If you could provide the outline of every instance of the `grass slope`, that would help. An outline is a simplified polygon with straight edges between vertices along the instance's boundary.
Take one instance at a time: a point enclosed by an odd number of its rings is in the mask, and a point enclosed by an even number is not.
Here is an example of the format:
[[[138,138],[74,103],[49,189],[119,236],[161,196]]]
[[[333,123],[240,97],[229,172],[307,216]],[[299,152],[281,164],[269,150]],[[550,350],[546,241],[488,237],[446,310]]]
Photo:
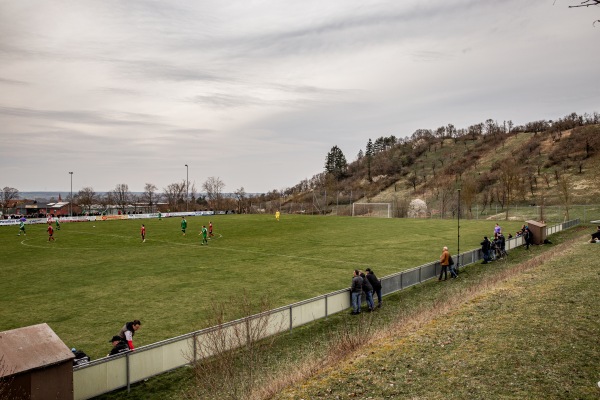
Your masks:
[[[283,399],[329,398],[334,399],[365,398],[380,399],[390,398],[433,399],[566,399],[597,399],[600,393],[597,387],[600,352],[598,345],[600,312],[597,305],[600,300],[600,271],[597,267],[598,245],[585,244],[587,235],[533,258],[521,250],[514,251],[513,258],[528,258],[525,262],[511,266],[507,264],[479,279],[470,275],[487,269],[474,265],[467,277],[471,284],[467,285],[460,279],[450,285],[434,283],[422,286],[432,300],[430,308],[421,312],[419,319],[408,319],[382,339],[360,349],[344,362],[335,365],[318,376],[283,392],[276,398]],[[413,293],[413,297],[423,297],[418,293]]]
[[[335,218],[284,215],[278,224],[272,216],[248,215],[213,216],[215,236],[208,246],[201,246],[199,232],[202,225],[208,225],[209,217],[189,217],[187,236],[181,236],[179,219],[110,221],[90,223],[65,223],[55,234],[56,242],[48,243],[44,225],[27,225],[27,237],[16,235],[18,227],[0,227],[0,331],[46,322],[69,347],[81,348],[94,359],[106,355],[109,349],[108,339],[119,331],[124,322],[137,318],[144,323],[134,339],[137,346],[148,344],[206,327],[206,316],[215,301],[229,298],[245,290],[252,294],[269,293],[273,306],[280,306],[349,286],[351,269],[371,266],[381,276],[419,265],[437,259],[442,246],[456,247],[456,221],[437,221],[387,219]],[[477,247],[483,235],[492,233],[494,223],[487,221],[461,221],[461,250]],[[147,243],[141,243],[139,232],[142,222],[147,229]],[[506,222],[505,229],[515,232],[521,222]],[[232,308],[230,318],[241,317]]]

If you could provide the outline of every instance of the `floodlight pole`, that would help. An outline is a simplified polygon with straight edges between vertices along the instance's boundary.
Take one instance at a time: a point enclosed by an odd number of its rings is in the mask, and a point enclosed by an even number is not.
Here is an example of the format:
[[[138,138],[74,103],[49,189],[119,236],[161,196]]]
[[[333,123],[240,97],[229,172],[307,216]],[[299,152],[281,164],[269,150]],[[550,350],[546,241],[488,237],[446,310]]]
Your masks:
[[[458,215],[457,222],[458,220],[457,233],[457,270],[460,266],[460,216],[461,212],[460,207],[460,198],[461,188],[457,189],[458,195]]]
[[[189,198],[188,194],[189,190],[189,169],[188,164],[185,164],[186,170],[186,212],[189,211],[188,202],[189,204]]]
[[[72,207],[73,197],[72,184],[73,172],[69,172],[70,176],[71,187],[70,190],[70,195],[69,210],[70,208],[69,216],[72,217]]]

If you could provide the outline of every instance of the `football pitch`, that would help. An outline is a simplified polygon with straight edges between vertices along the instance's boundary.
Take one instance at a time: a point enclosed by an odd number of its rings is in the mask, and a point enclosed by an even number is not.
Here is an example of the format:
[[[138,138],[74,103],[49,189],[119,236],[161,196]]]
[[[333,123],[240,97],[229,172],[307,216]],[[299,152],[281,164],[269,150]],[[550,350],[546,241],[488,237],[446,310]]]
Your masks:
[[[94,359],[105,356],[110,349],[109,339],[128,321],[139,318],[143,325],[134,338],[135,346],[142,346],[207,327],[207,318],[216,303],[238,299],[245,292],[254,300],[267,296],[274,308],[350,286],[352,270],[370,267],[381,277],[438,259],[444,245],[456,254],[457,220],[418,220],[284,215],[278,223],[272,215],[217,215],[189,217],[186,236],[180,230],[180,218],[63,223],[60,230],[55,230],[55,241],[49,243],[45,225],[26,225],[27,236],[17,236],[19,226],[0,226],[0,331],[46,322],[68,346],[83,350]],[[492,236],[495,221],[460,220],[461,252],[479,247],[483,235]],[[214,235],[205,246],[201,245],[200,229],[211,220],[214,226]],[[523,224],[519,221],[502,221],[503,232],[514,232]],[[142,242],[140,235],[141,223],[146,225],[146,243]],[[231,307],[229,319],[241,317],[235,307]]]

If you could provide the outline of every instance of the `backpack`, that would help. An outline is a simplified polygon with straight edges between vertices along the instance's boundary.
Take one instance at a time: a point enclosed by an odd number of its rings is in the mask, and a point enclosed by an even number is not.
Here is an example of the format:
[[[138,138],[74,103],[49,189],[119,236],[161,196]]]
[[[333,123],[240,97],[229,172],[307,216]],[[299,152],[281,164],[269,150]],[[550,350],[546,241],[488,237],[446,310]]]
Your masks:
[[[90,357],[87,354],[80,350],[73,352],[75,356],[73,360],[73,365],[76,366],[88,363],[90,361]]]

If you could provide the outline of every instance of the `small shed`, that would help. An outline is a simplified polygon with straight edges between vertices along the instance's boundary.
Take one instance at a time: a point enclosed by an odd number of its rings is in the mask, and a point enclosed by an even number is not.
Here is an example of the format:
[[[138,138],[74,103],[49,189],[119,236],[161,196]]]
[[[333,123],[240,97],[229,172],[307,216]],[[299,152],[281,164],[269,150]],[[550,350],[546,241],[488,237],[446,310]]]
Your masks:
[[[546,239],[547,235],[546,228],[546,224],[544,223],[532,220],[525,221],[530,231],[532,236],[531,241],[532,244],[540,245],[544,243]]]
[[[46,323],[0,332],[0,353],[2,357],[2,362],[0,370],[0,378],[2,378],[11,399],[29,399],[33,400],[50,399],[73,399],[73,373],[72,360],[75,356]]]

